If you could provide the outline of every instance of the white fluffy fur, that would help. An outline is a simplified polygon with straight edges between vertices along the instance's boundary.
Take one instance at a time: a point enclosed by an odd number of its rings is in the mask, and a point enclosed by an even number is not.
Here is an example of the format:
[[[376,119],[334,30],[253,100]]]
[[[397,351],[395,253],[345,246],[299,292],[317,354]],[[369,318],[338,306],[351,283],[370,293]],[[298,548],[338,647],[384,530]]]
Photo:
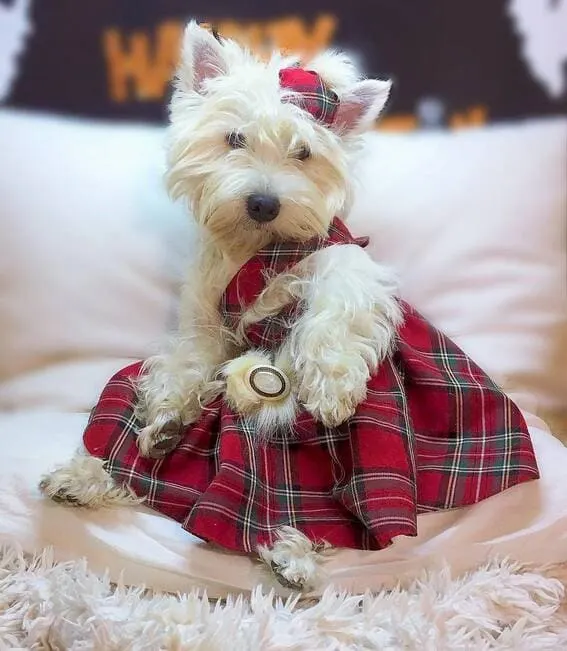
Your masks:
[[[352,191],[351,169],[359,144],[358,135],[374,121],[386,103],[390,82],[363,79],[347,56],[328,51],[304,66],[318,71],[342,101],[332,128],[321,125],[282,95],[277,72],[292,61],[275,54],[267,64],[229,40],[223,44],[192,22],[187,28],[171,108],[171,126],[169,131],[167,183],[172,197],[185,199],[203,233],[197,264],[189,270],[182,294],[180,328],[167,349],[145,362],[145,374],[138,384],[138,416],[146,423],[138,438],[141,454],[160,457],[179,442],[182,426],[195,422],[204,406],[222,391],[258,432],[259,445],[276,431],[290,433],[299,400],[318,420],[331,427],[344,422],[366,396],[366,383],[391,348],[401,316],[395,297],[395,283],[391,272],[372,261],[362,248],[352,245],[334,246],[314,254],[289,273],[273,280],[245,316],[239,330],[229,333],[221,324],[218,306],[222,293],[239,267],[262,247],[275,240],[307,240],[326,233],[334,216],[347,217]],[[298,299],[305,308],[275,359],[293,379],[292,397],[278,405],[259,404],[246,391],[241,378],[253,360],[269,360],[263,351],[246,351],[242,337],[243,326],[279,311],[289,300]],[[289,570],[299,583],[310,583],[316,575],[313,549],[300,533],[288,528],[276,547],[262,556]],[[82,490],[83,461],[43,482],[44,491],[61,499],[65,489],[74,503],[95,504]],[[252,220],[246,210],[247,198],[255,192],[276,195],[282,207],[276,219],[266,224]],[[88,491],[107,490],[103,503],[111,501],[105,482],[96,480]],[[227,135],[236,132],[241,135],[240,147],[231,147]],[[297,158],[301,150],[311,152],[307,160]]]
[[[357,406],[365,399],[367,382],[392,347],[396,328],[401,323],[401,312],[394,295],[396,286],[391,271],[377,264],[357,245],[338,245],[324,249],[313,256],[311,275],[304,285],[303,299],[308,306],[292,331],[290,338],[291,357],[300,380],[299,397],[307,409],[322,422],[330,427],[339,425],[352,415]]]
[[[565,596],[567,566],[544,568],[523,567],[508,561],[493,562],[459,578],[446,569],[428,571],[418,579],[396,588],[363,595],[348,594],[328,588],[317,602],[299,602],[296,596],[283,600],[258,588],[247,598],[232,596],[223,602],[209,603],[206,594],[171,595],[112,585],[108,576],[96,576],[83,561],[57,563],[49,549],[32,559],[13,547],[0,548],[0,649],[40,649],[153,651],[157,649],[212,651],[344,651],[348,650],[419,651],[558,651],[567,648],[567,600]]]

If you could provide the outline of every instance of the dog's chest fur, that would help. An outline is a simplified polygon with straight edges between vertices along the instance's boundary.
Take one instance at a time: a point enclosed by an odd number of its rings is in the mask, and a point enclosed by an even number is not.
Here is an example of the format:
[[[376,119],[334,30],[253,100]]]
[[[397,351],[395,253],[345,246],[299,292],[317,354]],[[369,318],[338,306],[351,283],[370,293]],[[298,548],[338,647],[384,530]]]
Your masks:
[[[212,250],[208,247],[201,250],[196,261],[188,270],[181,298],[181,323],[200,325],[211,325],[219,322],[220,318],[218,308],[222,294],[239,267],[239,263],[223,257],[217,250]]]

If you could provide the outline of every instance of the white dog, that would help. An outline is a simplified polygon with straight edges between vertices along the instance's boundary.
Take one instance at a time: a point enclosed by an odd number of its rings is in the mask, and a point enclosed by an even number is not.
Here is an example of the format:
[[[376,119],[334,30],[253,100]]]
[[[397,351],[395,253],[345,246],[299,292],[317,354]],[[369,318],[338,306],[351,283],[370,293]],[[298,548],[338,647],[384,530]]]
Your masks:
[[[171,107],[167,180],[172,197],[185,199],[203,232],[198,263],[189,270],[183,293],[179,331],[165,351],[147,361],[138,388],[140,399],[138,412],[145,425],[139,433],[138,444],[141,455],[158,458],[172,450],[182,438],[183,427],[195,422],[206,404],[222,391],[239,412],[253,416],[261,439],[285,425],[291,430],[298,404],[326,426],[335,427],[349,418],[366,395],[367,381],[391,349],[401,314],[391,271],[373,262],[362,247],[354,245],[331,246],[316,252],[295,270],[274,280],[242,321],[250,322],[278,312],[292,298],[305,306],[277,355],[276,364],[294,377],[294,397],[281,407],[258,404],[243,381],[246,371],[257,362],[272,362],[263,351],[238,349],[238,333],[227,331],[219,316],[219,300],[232,277],[251,256],[274,241],[306,241],[326,234],[335,216],[346,218],[352,191],[352,171],[362,132],[372,127],[388,98],[390,82],[361,79],[353,63],[344,55],[328,51],[318,56],[304,67],[317,73],[340,101],[332,125],[323,125],[292,101],[283,101],[278,71],[295,63],[276,54],[266,63],[231,41],[221,41],[192,22],[187,29]],[[127,486],[117,486],[97,459],[79,455],[68,465],[45,477],[40,485],[45,494],[65,503],[93,507],[139,502]],[[314,584],[318,570],[320,548],[292,527],[284,527],[273,547],[258,550],[284,585],[305,588]]]

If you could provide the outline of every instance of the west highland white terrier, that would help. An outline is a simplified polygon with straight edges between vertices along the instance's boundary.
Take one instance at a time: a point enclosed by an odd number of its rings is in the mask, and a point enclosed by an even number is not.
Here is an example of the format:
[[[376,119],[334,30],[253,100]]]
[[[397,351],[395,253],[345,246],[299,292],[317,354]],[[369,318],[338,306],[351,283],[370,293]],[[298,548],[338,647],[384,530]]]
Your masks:
[[[327,236],[335,218],[347,219],[352,195],[354,161],[360,149],[361,133],[373,127],[388,98],[390,82],[363,78],[350,58],[338,52],[323,52],[299,68],[299,61],[276,53],[266,62],[230,40],[224,41],[192,22],[186,29],[171,107],[171,124],[169,128],[167,183],[172,198],[185,200],[202,233],[198,261],[189,269],[182,293],[179,330],[163,351],[145,362],[139,378],[137,416],[142,425],[137,437],[140,456],[162,459],[182,442],[185,428],[198,421],[207,405],[222,393],[235,411],[249,418],[260,445],[281,434],[293,436],[294,419],[301,408],[325,427],[336,427],[351,417],[367,393],[367,382],[390,351],[401,316],[392,271],[372,260],[362,247],[354,243],[330,246],[315,251],[289,272],[275,276],[242,318],[238,332],[226,327],[218,308],[224,291],[243,265],[260,251],[277,242],[303,243]],[[41,488],[46,495],[63,503],[95,508],[141,502],[128,485],[120,485],[107,473],[102,460],[80,453],[68,464],[42,479]],[[311,541],[295,527],[281,526],[273,543],[256,550],[284,586],[302,589],[316,584],[324,545]],[[292,299],[302,306],[277,351],[242,348],[243,327],[280,312]],[[250,372],[262,368],[281,370],[287,398],[267,401],[275,376],[260,372],[255,392],[251,390]],[[296,73],[311,75],[326,91],[324,99],[297,90],[297,84],[285,80]],[[309,108],[309,102],[323,102],[317,111]]]

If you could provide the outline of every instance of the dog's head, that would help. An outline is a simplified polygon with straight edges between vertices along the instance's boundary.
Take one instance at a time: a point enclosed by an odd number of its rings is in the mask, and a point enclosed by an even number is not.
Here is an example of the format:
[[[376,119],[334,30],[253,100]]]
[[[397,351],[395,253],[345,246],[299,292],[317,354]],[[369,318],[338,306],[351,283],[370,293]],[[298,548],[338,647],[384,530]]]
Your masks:
[[[353,64],[346,56],[331,52],[320,55],[300,69],[295,61],[276,54],[268,61],[262,61],[232,41],[218,41],[213,34],[191,22],[186,29],[172,102],[167,181],[173,198],[185,197],[197,221],[208,230],[226,252],[258,249],[273,240],[304,240],[326,233],[332,218],[344,212],[350,193],[349,170],[350,156],[358,135],[372,125],[386,102],[390,87],[389,81],[361,80]]]

